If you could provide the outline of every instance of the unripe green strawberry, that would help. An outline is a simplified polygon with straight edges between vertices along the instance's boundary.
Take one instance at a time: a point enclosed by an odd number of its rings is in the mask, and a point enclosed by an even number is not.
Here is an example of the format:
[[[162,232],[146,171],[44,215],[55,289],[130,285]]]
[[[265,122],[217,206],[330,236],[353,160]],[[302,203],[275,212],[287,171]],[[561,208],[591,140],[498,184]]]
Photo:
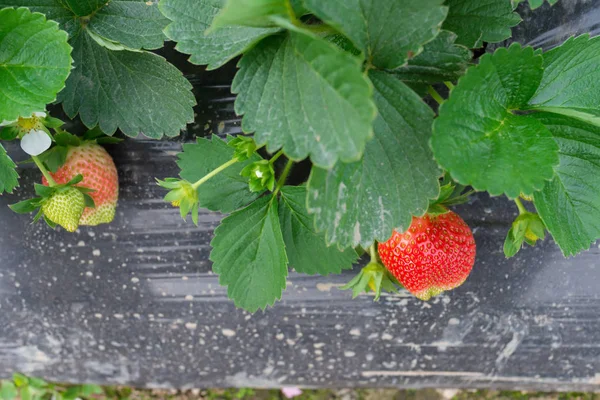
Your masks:
[[[69,232],[74,232],[78,227],[80,219],[84,211],[85,205],[84,195],[77,188],[69,187],[64,190],[58,191],[45,201],[42,206],[42,210],[45,216],[51,221],[63,227]]]
[[[438,215],[426,215],[422,217],[413,217],[411,225],[407,231],[403,233],[395,231],[392,236],[387,242],[379,244],[378,249],[382,261],[385,266],[404,287],[420,299],[426,300],[443,292],[457,287],[465,281],[474,265],[476,249],[474,238],[468,225],[453,211]]]
[[[89,194],[95,202],[95,208],[86,208],[79,222],[80,225],[94,226],[105,223],[110,223],[114,219],[118,198],[119,187],[117,170],[112,158],[103,147],[93,142],[88,142],[78,146],[69,148],[66,161],[52,176],[58,184],[65,184],[79,174],[83,175],[83,179],[77,186],[93,189]],[[43,178],[43,184],[47,186],[47,181]]]

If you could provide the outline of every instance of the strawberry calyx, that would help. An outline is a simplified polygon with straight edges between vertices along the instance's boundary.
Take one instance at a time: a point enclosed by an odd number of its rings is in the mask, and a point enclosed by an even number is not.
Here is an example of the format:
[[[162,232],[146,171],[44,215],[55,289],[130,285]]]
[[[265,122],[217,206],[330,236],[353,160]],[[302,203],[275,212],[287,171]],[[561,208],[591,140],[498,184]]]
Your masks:
[[[362,293],[374,292],[375,296],[374,300],[378,301],[383,291],[390,293],[398,293],[398,286],[401,286],[397,279],[390,273],[390,271],[381,264],[378,258],[376,244],[373,244],[369,250],[371,261],[350,281],[339,289],[344,290],[352,289],[352,297],[355,298]]]
[[[83,175],[77,175],[70,181],[64,184],[55,184],[51,186],[47,186],[40,184],[35,184],[34,186],[37,197],[25,200],[9,206],[12,211],[21,214],[28,214],[37,211],[33,221],[34,223],[43,218],[46,223],[52,228],[55,228],[57,224],[62,226],[72,233],[77,227],[79,219],[85,207],[95,208],[95,204],[93,199],[89,194],[95,190],[84,187],[77,186],[83,179]],[[70,222],[68,226],[62,223],[62,218],[51,215],[43,209],[48,210],[51,203],[60,199],[60,202],[67,198],[76,199],[78,204],[68,204],[61,210],[71,214],[69,217]]]
[[[180,207],[180,214],[183,220],[186,220],[187,215],[191,213],[192,220],[195,225],[198,225],[199,207],[199,198],[197,186],[183,179],[171,178],[167,178],[163,180],[157,179],[156,180],[159,186],[170,190],[164,198],[164,201],[170,203],[175,207]]]
[[[233,158],[237,158],[241,162],[248,160],[257,150],[258,148],[253,138],[254,137],[239,135],[232,139],[227,143],[229,147],[231,147],[235,150]]]
[[[466,203],[469,199],[470,195],[474,193],[474,190],[468,190],[466,186],[457,184],[452,181],[447,173],[443,178],[440,184],[440,192],[437,198],[430,201],[427,213],[433,216],[441,215],[449,212],[448,207]]]
[[[374,300],[378,301],[383,291],[397,294],[399,283],[396,279],[383,265],[378,262],[370,262],[349,282],[340,289],[345,290],[352,289],[352,297],[355,298],[362,293],[374,292],[375,296]]]
[[[545,239],[545,233],[546,229],[545,225],[538,214],[527,211],[519,199],[517,198],[515,201],[520,213],[513,223],[506,237],[503,248],[506,258],[509,258],[517,254],[522,247],[525,242],[530,246],[534,246],[537,241]]]

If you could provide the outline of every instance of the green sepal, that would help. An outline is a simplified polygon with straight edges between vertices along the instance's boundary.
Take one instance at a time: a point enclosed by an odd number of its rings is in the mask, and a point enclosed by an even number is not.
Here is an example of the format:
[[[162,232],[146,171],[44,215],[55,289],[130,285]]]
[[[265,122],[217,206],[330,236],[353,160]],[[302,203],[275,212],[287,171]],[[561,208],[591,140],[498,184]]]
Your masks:
[[[470,190],[465,191],[466,187],[462,185],[456,184],[451,180],[448,174],[445,175],[440,183],[440,192],[437,198],[430,201],[429,207],[427,211],[428,214],[437,215],[441,215],[446,213],[449,211],[447,207],[464,203],[468,201],[469,197],[474,191]]]
[[[62,146],[77,146],[81,145],[81,139],[75,135],[69,133],[64,131],[61,132],[54,135],[54,139],[57,145]]]
[[[524,242],[533,247],[537,241],[545,238],[545,234],[546,228],[538,214],[527,212],[521,214],[516,218],[506,236],[503,249],[506,257],[509,258],[515,255],[521,248]]]
[[[48,115],[42,121],[43,125],[47,127],[48,128],[54,129],[59,128],[64,125],[64,122],[60,119],[52,117]]]
[[[83,176],[82,174],[78,174],[69,181],[66,185],[67,186],[72,186],[76,185],[81,182],[82,182],[83,178]]]
[[[93,198],[88,194],[80,190],[83,194],[84,195],[85,207],[88,208],[95,208],[95,202]]]
[[[92,141],[98,144],[115,144],[119,143],[123,141],[123,139],[112,136],[108,136],[97,127],[91,129],[84,133],[82,139],[85,141]]]
[[[275,172],[272,163],[268,160],[261,160],[248,165],[241,170],[240,175],[249,179],[249,187],[251,192],[260,192],[266,189],[273,191],[275,184]]]
[[[34,224],[38,222],[44,215],[43,211],[40,207],[38,210],[38,211],[34,217],[32,221],[32,224]]]
[[[394,293],[398,292],[398,286],[402,286],[396,279],[384,266],[377,262],[370,262],[347,284],[339,289],[344,290],[352,289],[352,297],[355,298],[362,293],[368,293],[372,290],[375,294],[374,301],[378,301],[381,295],[382,291]]]
[[[17,127],[13,126],[3,126],[5,127],[0,127],[0,140],[9,141],[11,141],[17,138],[20,132],[20,131]]]
[[[26,200],[22,201],[15,204],[9,205],[9,208],[14,212],[18,214],[27,214],[31,213],[35,211],[39,208],[41,204],[42,198],[33,198]]]
[[[197,189],[188,181],[175,178],[167,178],[163,180],[156,179],[159,186],[170,190],[164,198],[164,201],[170,203],[175,207],[179,207],[181,216],[184,221],[186,220],[188,214],[192,214],[192,220],[195,225],[198,225],[199,201],[199,197]]]
[[[228,142],[228,146],[229,146],[235,149],[234,158],[237,158],[240,162],[248,160],[255,152],[257,149],[257,145],[252,137],[239,135]]]
[[[49,150],[43,153],[40,157],[45,166],[53,173],[56,173],[60,167],[64,165],[66,161],[68,153],[68,147],[62,146],[54,146]]]
[[[43,198],[52,196],[53,195],[55,191],[54,187],[51,187],[35,183],[37,184],[34,184],[35,193],[39,196]]]
[[[449,212],[449,211],[444,205],[435,203],[430,205],[427,211],[427,215],[437,216],[445,214]]]
[[[50,228],[55,229],[58,225],[52,221],[45,215],[43,215],[43,218],[46,223]]]

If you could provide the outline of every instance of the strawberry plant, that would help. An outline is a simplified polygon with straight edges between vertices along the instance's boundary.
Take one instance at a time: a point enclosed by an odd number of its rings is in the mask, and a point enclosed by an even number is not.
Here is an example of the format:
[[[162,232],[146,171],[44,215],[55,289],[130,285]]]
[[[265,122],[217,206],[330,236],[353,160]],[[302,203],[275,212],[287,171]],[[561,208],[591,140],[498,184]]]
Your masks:
[[[2,140],[17,140],[46,177],[36,188],[40,197],[13,205],[16,212],[40,210],[37,217],[66,228],[112,222],[118,194],[117,172],[101,144],[116,141],[111,137],[118,129],[127,136],[173,137],[193,119],[191,86],[177,69],[155,53],[167,38],[194,63],[214,70],[234,61],[239,69],[231,85],[244,136],[198,138],[178,155],[179,177],[157,177],[158,184],[166,190],[165,200],[197,224],[200,208],[228,214],[215,231],[210,258],[215,272],[237,306],[253,312],[281,299],[290,267],[299,273],[329,275],[349,270],[363,252],[372,259],[346,287],[356,295],[365,291],[394,291],[403,286],[423,300],[462,284],[476,263],[472,231],[450,207],[467,201],[474,191],[511,198],[519,215],[507,230],[503,247],[507,258],[550,234],[566,257],[588,249],[600,235],[600,40],[585,34],[547,51],[517,44],[486,52],[486,44],[504,42],[521,19],[515,8],[524,0],[164,0],[156,1],[0,0],[0,119]],[[81,138],[64,131],[60,121],[45,114],[47,103],[60,102],[68,117],[77,117],[91,130]],[[16,165],[0,146],[0,191],[12,193],[18,184]],[[59,216],[53,201],[70,198],[70,217]],[[297,163],[310,164],[310,173],[303,176]],[[528,0],[532,9],[542,6],[544,0]],[[80,193],[87,201],[82,211]]]

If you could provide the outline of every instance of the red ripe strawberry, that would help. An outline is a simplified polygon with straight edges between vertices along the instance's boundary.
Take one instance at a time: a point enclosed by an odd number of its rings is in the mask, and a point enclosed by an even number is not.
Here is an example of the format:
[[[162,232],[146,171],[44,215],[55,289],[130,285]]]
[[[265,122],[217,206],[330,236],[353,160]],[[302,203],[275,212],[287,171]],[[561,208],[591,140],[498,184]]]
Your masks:
[[[472,233],[468,225],[454,211],[438,215],[427,214],[423,217],[413,217],[411,225],[407,231],[403,233],[394,232],[392,236],[387,242],[379,244],[378,249],[382,261],[385,266],[404,287],[420,299],[427,300],[445,291],[456,288],[466,280],[474,264],[475,259],[476,247]]]
[[[117,169],[111,157],[102,146],[92,142],[88,142],[78,146],[69,148],[66,161],[52,176],[58,184],[65,184],[80,173],[84,179],[77,185],[95,190],[89,194],[95,202],[95,208],[86,208],[78,224],[92,226],[104,223],[110,223],[114,218],[118,197],[119,187]],[[47,182],[44,177],[43,184],[47,186]]]

